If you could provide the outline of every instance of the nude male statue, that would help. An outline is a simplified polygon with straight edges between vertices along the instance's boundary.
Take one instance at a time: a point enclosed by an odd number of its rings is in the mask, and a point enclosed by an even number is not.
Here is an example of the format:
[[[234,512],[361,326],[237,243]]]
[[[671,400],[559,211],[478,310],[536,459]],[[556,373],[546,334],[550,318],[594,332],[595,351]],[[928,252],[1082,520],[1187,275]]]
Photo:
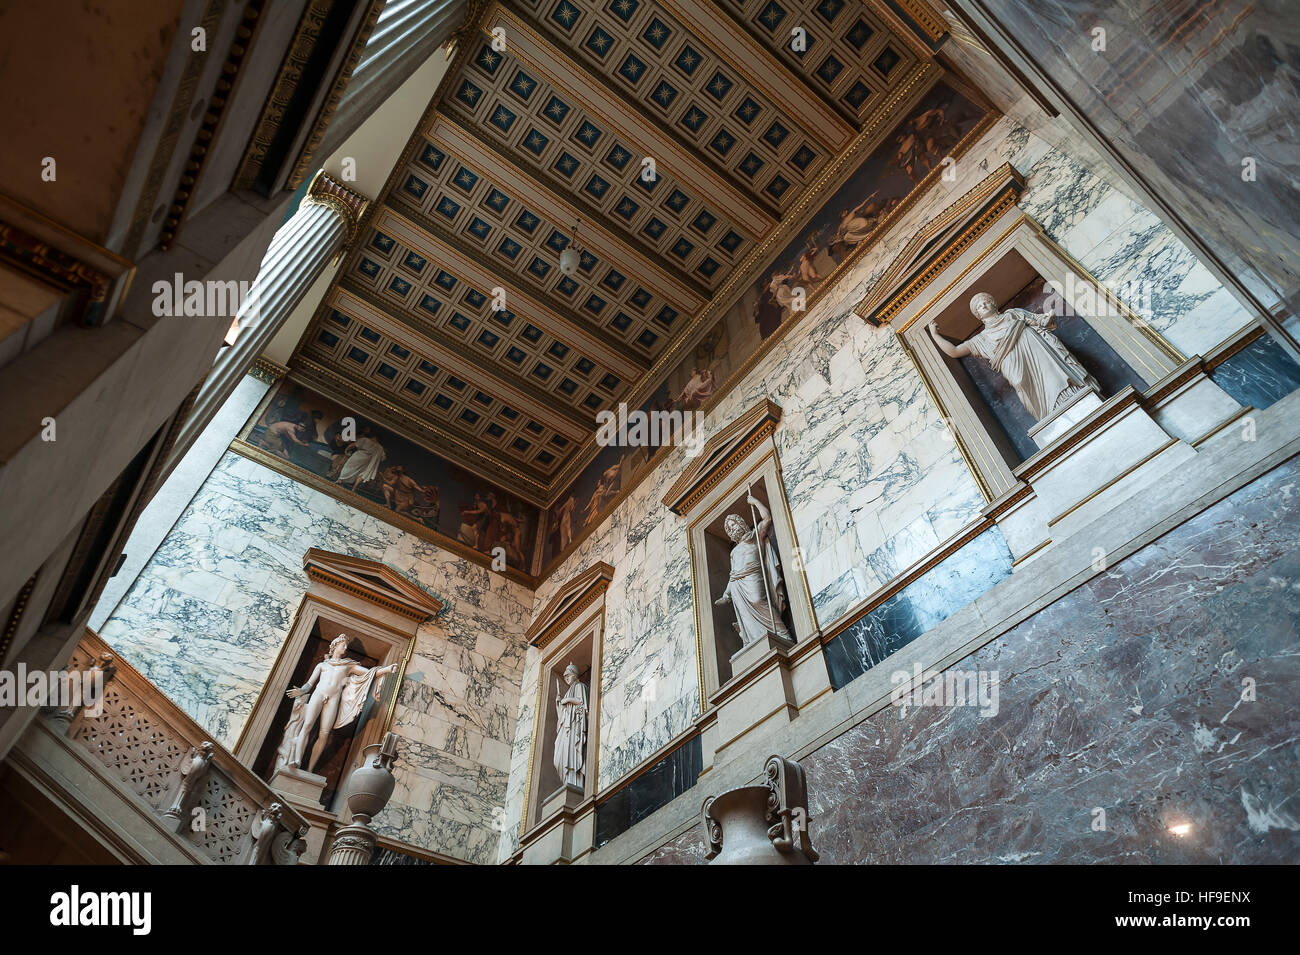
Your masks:
[[[377,696],[382,690],[383,676],[398,670],[398,664],[369,668],[344,656],[347,649],[347,637],[340,633],[330,644],[327,657],[317,664],[310,677],[301,688],[287,690],[286,695],[294,699],[309,694],[297,739],[293,745],[290,766],[298,767],[311,732],[319,723],[319,732],[307,765],[308,772],[313,770],[325,748],[333,730],[349,725],[357,718],[372,689]]]

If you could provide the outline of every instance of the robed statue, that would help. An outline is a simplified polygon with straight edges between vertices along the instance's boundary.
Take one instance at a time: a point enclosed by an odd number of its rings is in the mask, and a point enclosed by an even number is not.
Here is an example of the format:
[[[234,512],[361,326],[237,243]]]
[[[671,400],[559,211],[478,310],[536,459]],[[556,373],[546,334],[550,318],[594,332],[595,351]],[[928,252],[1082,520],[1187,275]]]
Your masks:
[[[724,594],[715,601],[716,605],[731,603],[736,617],[736,628],[742,640],[742,649],[770,634],[788,641],[793,640],[781,616],[787,605],[787,596],[777,553],[771,539],[772,525],[771,515],[766,506],[751,494],[746,500],[757,513],[756,525],[752,528],[742,516],[730,513],[724,520],[724,530],[733,543],[730,555],[730,574]]]
[[[589,700],[587,686],[578,679],[579,673],[575,665],[571,662],[562,673],[568,688],[562,694],[557,680],[556,733],[553,760],[555,768],[565,786],[580,790],[584,790],[584,770],[587,736],[587,724]]]
[[[1099,391],[1099,385],[1052,331],[1055,312],[1034,313],[1018,308],[1010,308],[1000,312],[993,295],[978,292],[970,301],[971,312],[983,322],[983,329],[963,343],[954,345],[939,334],[933,321],[927,327],[939,350],[951,358],[974,356],[988,361],[994,370],[1011,385],[1023,405],[1037,421],[1043,421],[1082,391],[1093,389]]]
[[[344,656],[347,649],[347,637],[341,633],[330,643],[327,657],[317,664],[310,677],[301,688],[287,690],[286,695],[292,698],[308,697],[297,738],[289,749],[288,766],[299,767],[312,729],[319,728],[317,739],[306,767],[309,772],[313,770],[325,748],[333,730],[347,726],[357,719],[365,703],[372,693],[377,697],[381,695],[384,677],[398,668],[396,663],[381,667],[368,668]]]

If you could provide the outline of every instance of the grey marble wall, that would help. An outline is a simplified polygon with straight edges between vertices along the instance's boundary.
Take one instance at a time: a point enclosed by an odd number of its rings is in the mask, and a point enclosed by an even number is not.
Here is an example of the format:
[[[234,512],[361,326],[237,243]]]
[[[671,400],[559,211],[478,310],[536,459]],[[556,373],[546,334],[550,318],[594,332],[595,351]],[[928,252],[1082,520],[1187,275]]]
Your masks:
[[[969,707],[888,707],[804,758],[815,842],[825,863],[1294,863],[1300,850],[1300,718],[1295,708],[1300,678],[1300,461],[1292,459],[1135,553],[955,665],[998,674],[998,712],[986,718]],[[644,860],[661,864],[703,862],[701,835],[693,828]],[[1242,699],[1245,680],[1253,681],[1254,700]]]
[[[233,453],[226,453],[100,632],[104,638],[225,746],[233,746],[291,626],[293,615],[308,585],[301,558],[310,546],[382,561],[439,597],[446,604],[442,615],[420,628],[395,710],[395,729],[401,736],[395,795],[375,825],[383,832],[413,844],[474,862],[495,862],[524,660],[523,632],[531,613],[532,591]]]
[[[1009,161],[1028,178],[1021,206],[1063,247],[1112,289],[1137,289],[1142,300],[1128,303],[1187,355],[1207,350],[1249,321],[1243,309],[1152,214],[1046,140],[1004,117],[957,163],[955,181],[937,183],[708,415],[704,432],[711,433],[766,396],[782,406],[785,414],[776,436],[798,545],[819,624],[824,628],[975,519],[984,501],[911,363],[889,330],[874,329],[851,312],[916,231],[1003,162]],[[605,789],[691,725],[700,712],[685,522],[665,509],[661,498],[684,464],[680,452],[669,456],[539,588],[533,601],[535,614],[562,583],[599,559],[615,565],[615,580],[607,596],[598,786]],[[535,702],[525,691],[516,728],[507,802],[512,827],[500,844],[503,859],[517,842]],[[523,687],[536,686],[536,661],[530,652]]]

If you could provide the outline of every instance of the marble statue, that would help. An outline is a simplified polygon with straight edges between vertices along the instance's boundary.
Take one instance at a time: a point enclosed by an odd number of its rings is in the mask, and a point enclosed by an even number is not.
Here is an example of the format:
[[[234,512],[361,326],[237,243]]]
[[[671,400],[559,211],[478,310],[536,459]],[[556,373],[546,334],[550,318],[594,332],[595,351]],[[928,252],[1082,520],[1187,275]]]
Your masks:
[[[281,740],[276,752],[276,757],[272,772],[272,777],[281,770],[291,766],[298,766],[301,762],[301,752],[298,744],[300,735],[305,719],[306,697],[302,694],[293,697],[291,709]]]
[[[170,806],[163,814],[174,818],[181,818],[188,810],[192,801],[197,795],[199,786],[206,777],[214,754],[214,743],[205,740],[197,747],[192,747],[188,755],[181,764],[180,771],[182,777],[180,785]]]
[[[1010,308],[1000,312],[993,295],[978,292],[970,301],[971,312],[983,322],[983,329],[964,343],[954,345],[940,335],[933,321],[927,327],[938,349],[951,358],[959,358],[972,355],[988,361],[996,372],[1010,384],[1026,409],[1040,422],[1047,418],[1080,392],[1091,389],[1099,390],[1097,383],[1051,331],[1055,314],[1052,310],[1039,314],[1018,308]]]
[[[253,820],[248,834],[253,845],[246,864],[254,865],[269,864],[274,835],[279,828],[283,809],[281,803],[275,802],[268,808],[263,808]]]
[[[306,768],[309,772],[313,770],[325,748],[333,730],[347,726],[357,719],[364,704],[373,691],[377,697],[382,691],[383,677],[397,670],[397,663],[382,667],[368,668],[344,656],[347,649],[347,637],[340,633],[330,644],[327,657],[318,664],[303,687],[286,691],[286,695],[292,698],[307,697],[302,724],[292,748],[288,765],[296,768],[300,765],[310,733],[319,723],[319,733]]]
[[[563,676],[568,689],[561,694],[558,680],[556,709],[557,727],[553,759],[554,765],[564,785],[580,790],[584,790],[584,768],[587,736],[588,696],[587,686],[578,679],[579,671],[571,662],[564,671]]]
[[[730,557],[730,575],[724,594],[715,601],[716,606],[731,603],[736,617],[736,626],[744,648],[770,633],[784,640],[793,640],[781,616],[787,605],[787,597],[778,557],[771,539],[772,524],[770,512],[752,493],[746,500],[757,512],[757,526],[752,529],[744,518],[736,514],[728,514],[724,521],[724,529],[734,544]]]

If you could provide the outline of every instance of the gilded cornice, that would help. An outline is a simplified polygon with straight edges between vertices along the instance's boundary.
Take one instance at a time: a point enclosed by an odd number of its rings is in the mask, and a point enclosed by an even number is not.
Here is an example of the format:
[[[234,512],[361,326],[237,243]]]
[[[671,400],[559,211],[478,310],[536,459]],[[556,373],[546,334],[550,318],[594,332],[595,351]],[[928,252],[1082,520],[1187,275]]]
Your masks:
[[[267,154],[282,125],[286,112],[297,90],[308,62],[318,43],[323,26],[334,4],[334,0],[310,0],[303,12],[279,72],[272,86],[234,178],[233,186],[237,189],[251,189],[260,173]]]
[[[311,547],[303,557],[303,568],[310,579],[347,592],[412,619],[422,622],[441,612],[443,603],[380,561],[342,555]],[[383,586],[363,579],[358,579],[359,575],[367,575],[383,581]]]
[[[605,593],[613,577],[614,569],[609,563],[598,562],[577,575],[561,587],[526,630],[524,636],[529,644],[542,649]]]
[[[353,39],[348,53],[336,74],[329,93],[317,114],[307,138],[293,166],[287,181],[287,188],[294,191],[300,186],[334,115],[374,29],[380,14],[385,6],[387,0],[368,0],[369,7]]]
[[[944,76],[943,70],[930,62],[921,62],[907,80],[898,85],[864,125],[855,142],[828,167],[789,210],[781,225],[755,246],[714,295],[707,307],[695,313],[682,337],[660,354],[653,365],[624,398],[629,407],[639,407],[703,336],[754,283],[777,252],[794,237],[816,211],[813,204],[824,199],[888,133],[897,118]],[[707,411],[757,364],[788,331],[814,310],[814,306],[875,243],[938,177],[942,170],[937,167],[884,218],[876,230],[808,296],[805,310],[796,318],[787,321],[761,344],[703,409]],[[602,449],[593,444],[557,473],[552,495],[557,496]],[[951,153],[956,158],[984,131],[983,123],[965,137]]]
[[[262,12],[265,0],[250,0],[244,10],[243,19],[237,28],[212,95],[208,98],[206,109],[166,215],[159,238],[159,247],[165,251],[172,246],[184,220],[191,199],[215,138],[216,132],[232,94]]]
[[[189,121],[189,117],[200,80],[209,61],[207,52],[191,50],[180,78],[175,87],[175,92],[138,198],[128,232],[122,247],[129,255],[137,255],[164,180],[167,175],[181,132]],[[228,4],[227,0],[210,0],[196,26],[210,36],[215,35]]]
[[[1024,177],[1008,163],[1004,164],[960,197],[914,235],[868,294],[854,309],[856,314],[877,326],[886,325],[938,275],[982,235],[1006,212],[1015,207],[1024,187]],[[956,233],[949,236],[938,249],[928,250],[926,246],[965,217],[973,217]],[[918,260],[924,249],[927,258]]]
[[[689,512],[700,499],[716,486],[742,462],[754,448],[774,433],[782,415],[782,409],[769,399],[763,399],[709,439],[700,452],[664,496],[663,503],[676,514],[681,515]]]
[[[288,373],[288,368],[263,355],[257,358],[248,373],[259,380],[273,385]]]
[[[907,20],[919,30],[933,47],[948,33],[948,22],[925,0],[890,0]]]

